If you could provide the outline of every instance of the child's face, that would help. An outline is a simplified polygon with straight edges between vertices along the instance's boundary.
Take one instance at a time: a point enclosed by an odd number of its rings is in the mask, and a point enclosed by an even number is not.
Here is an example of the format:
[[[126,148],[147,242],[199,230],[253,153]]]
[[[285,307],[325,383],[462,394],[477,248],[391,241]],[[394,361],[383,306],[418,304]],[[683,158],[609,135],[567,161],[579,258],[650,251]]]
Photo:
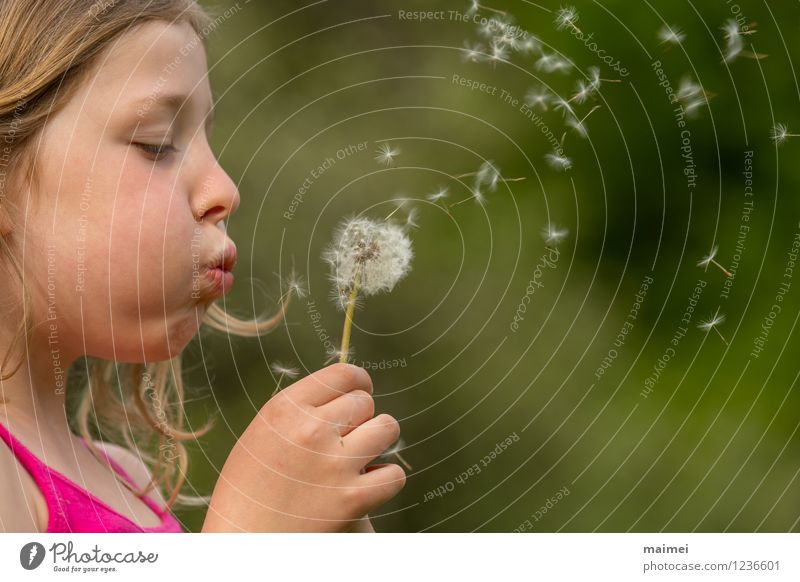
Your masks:
[[[207,266],[232,246],[221,222],[240,204],[237,188],[216,160],[206,138],[212,100],[203,45],[189,25],[150,22],[127,34],[106,52],[66,107],[50,118],[45,128],[37,157],[41,189],[32,199],[41,201],[28,209],[25,229],[26,275],[32,275],[36,321],[50,320],[53,307],[57,315],[55,337],[63,354],[85,354],[123,361],[156,361],[176,356],[195,334],[206,307],[228,290],[232,279],[230,261],[223,270]],[[184,95],[186,102],[172,109],[165,99],[172,95]],[[50,322],[44,323],[45,333],[52,334]]]

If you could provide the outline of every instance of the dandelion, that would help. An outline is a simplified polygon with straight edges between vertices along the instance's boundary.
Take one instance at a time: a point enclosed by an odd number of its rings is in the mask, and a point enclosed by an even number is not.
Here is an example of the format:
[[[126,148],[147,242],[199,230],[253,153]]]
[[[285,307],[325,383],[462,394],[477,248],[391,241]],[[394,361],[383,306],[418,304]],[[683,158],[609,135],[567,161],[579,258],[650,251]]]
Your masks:
[[[350,356],[350,339],[354,309],[360,296],[370,296],[378,293],[391,291],[398,282],[408,274],[413,254],[411,243],[405,228],[397,225],[387,219],[380,221],[359,217],[343,220],[335,233],[333,241],[323,252],[323,258],[331,267],[330,279],[334,285],[334,299],[338,307],[346,311],[341,347],[337,353],[340,362],[347,362]]]
[[[554,101],[554,110],[561,110],[565,117],[567,114],[574,115],[573,109],[569,101],[561,97],[557,97]]]
[[[280,390],[282,381],[283,381],[284,377],[291,379],[295,378],[300,374],[299,369],[287,366],[277,361],[270,364],[270,368],[274,374],[278,376],[275,388],[271,396],[272,397]]]
[[[562,30],[566,28],[570,28],[579,34],[582,34],[581,30],[575,24],[579,18],[579,13],[575,8],[571,6],[561,7],[557,14],[555,21],[558,30]]]
[[[776,123],[772,128],[770,138],[778,145],[782,145],[788,138],[793,137],[800,137],[800,134],[796,134],[790,133],[788,127],[784,124],[780,123]]]
[[[525,102],[528,107],[533,109],[537,107],[541,108],[543,112],[548,110],[548,103],[552,97],[550,93],[546,88],[542,87],[540,88],[533,88],[529,89],[525,96]]]
[[[402,151],[398,148],[394,148],[388,143],[383,143],[376,152],[375,160],[380,163],[390,167],[394,165],[395,159]]]
[[[704,256],[701,260],[697,262],[697,266],[703,267],[707,271],[708,264],[713,264],[723,271],[728,277],[732,277],[733,275],[715,260],[716,255],[718,250],[718,246],[714,245],[708,255]]]
[[[726,345],[729,345],[728,342],[717,328],[717,326],[725,321],[725,314],[719,314],[719,307],[714,316],[706,320],[701,320],[697,327],[701,329],[707,333],[712,329],[714,329]]]
[[[545,159],[548,164],[549,165],[556,170],[565,171],[572,167],[571,159],[559,152],[555,152],[544,155]]]
[[[569,100],[569,102],[575,101],[576,103],[581,104],[585,102],[589,97],[593,91],[593,87],[587,84],[580,80],[578,80],[576,84],[576,93]]]
[[[388,457],[394,455],[408,470],[412,470],[412,466],[408,463],[400,453],[400,451],[406,448],[407,446],[403,438],[401,436],[395,444],[390,447],[379,456],[382,457]]]
[[[569,234],[569,230],[565,228],[561,230],[551,223],[541,228],[541,235],[547,247],[555,247],[559,245],[565,237]]]
[[[668,25],[664,25],[658,32],[658,37],[661,41],[661,44],[668,45],[667,48],[672,45],[680,45],[685,39],[685,35],[678,27],[672,27]]]
[[[601,78],[601,72],[599,67],[590,67],[589,70],[590,86],[592,93],[597,92],[600,87],[602,82],[620,83],[622,81],[619,79],[607,79]]]

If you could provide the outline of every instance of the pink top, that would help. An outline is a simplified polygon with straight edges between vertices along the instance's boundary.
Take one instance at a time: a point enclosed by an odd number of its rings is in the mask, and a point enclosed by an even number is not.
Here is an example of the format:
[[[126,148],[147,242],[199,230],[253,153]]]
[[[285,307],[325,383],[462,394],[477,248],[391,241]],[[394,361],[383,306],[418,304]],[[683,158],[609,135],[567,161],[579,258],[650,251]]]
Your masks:
[[[162,510],[148,495],[141,499],[163,520],[159,526],[143,528],[118,512],[98,498],[59,472],[51,468],[35,456],[0,423],[0,435],[36,483],[45,498],[49,515],[46,533],[129,533],[150,532],[183,533],[183,529],[177,520],[166,508]],[[131,477],[106,453],[101,450],[115,470],[137,489],[138,487]],[[82,442],[88,447],[86,441],[81,437]]]

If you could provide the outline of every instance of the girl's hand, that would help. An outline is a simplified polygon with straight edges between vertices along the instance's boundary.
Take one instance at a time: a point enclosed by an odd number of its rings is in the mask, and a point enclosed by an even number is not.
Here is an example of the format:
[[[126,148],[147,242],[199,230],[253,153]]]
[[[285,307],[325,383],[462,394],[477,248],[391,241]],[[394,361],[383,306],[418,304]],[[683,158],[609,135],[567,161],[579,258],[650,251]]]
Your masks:
[[[396,495],[405,484],[405,471],[397,464],[384,464],[363,470],[367,464],[380,455],[399,438],[399,425],[391,415],[383,414],[373,418],[372,380],[364,369],[350,364],[333,364],[306,377],[284,389],[266,403],[239,439],[227,459],[214,490],[202,531],[286,532],[291,531],[316,532],[349,531],[368,531],[372,528],[368,521],[355,522]]]

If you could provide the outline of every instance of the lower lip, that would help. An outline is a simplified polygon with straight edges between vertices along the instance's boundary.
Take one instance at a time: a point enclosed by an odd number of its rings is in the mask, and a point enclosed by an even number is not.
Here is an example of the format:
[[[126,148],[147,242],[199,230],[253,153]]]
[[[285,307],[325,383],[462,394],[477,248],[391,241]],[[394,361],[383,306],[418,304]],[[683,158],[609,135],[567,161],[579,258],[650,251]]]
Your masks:
[[[234,276],[231,271],[227,271],[221,268],[208,269],[207,274],[212,282],[214,290],[219,291],[223,294],[226,294],[231,288],[234,282]]]

